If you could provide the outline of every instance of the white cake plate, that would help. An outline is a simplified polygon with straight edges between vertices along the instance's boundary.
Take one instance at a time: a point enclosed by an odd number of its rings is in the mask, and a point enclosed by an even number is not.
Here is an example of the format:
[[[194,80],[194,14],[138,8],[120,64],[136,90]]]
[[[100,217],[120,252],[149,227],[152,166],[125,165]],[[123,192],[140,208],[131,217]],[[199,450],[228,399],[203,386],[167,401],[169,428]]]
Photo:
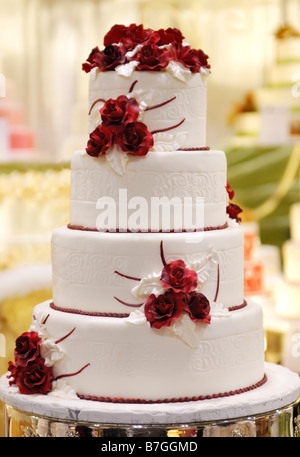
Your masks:
[[[10,387],[6,375],[0,379],[0,398],[4,403],[6,415],[6,436],[16,436],[16,424],[22,424],[22,434],[17,436],[78,436],[81,432],[94,436],[188,436],[233,436],[300,436],[300,380],[299,375],[280,365],[265,363],[265,370],[268,380],[264,385],[251,391],[228,397],[199,401],[165,404],[123,404],[71,399],[49,395],[24,395],[17,393],[15,387]],[[258,430],[264,430],[263,434]]]

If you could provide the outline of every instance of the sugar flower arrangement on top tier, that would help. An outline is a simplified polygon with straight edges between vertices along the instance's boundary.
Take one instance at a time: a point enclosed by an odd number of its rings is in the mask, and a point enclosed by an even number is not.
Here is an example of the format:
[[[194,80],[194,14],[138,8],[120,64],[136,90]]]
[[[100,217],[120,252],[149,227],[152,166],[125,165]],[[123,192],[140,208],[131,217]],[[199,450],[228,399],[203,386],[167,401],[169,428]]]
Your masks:
[[[193,73],[200,72],[209,73],[210,66],[207,61],[208,57],[202,50],[198,50],[191,48],[189,44],[183,43],[184,35],[176,28],[160,29],[156,31],[149,28],[146,29],[141,25],[132,24],[128,26],[122,25],[114,25],[104,38],[104,49],[100,51],[98,47],[94,47],[83,66],[83,71],[89,72],[96,67],[103,71],[109,71],[114,70],[121,65],[128,65],[131,69],[151,71],[159,71],[165,69],[174,62],[181,64]]]
[[[124,173],[129,156],[145,156],[151,150],[175,150],[181,148],[188,133],[181,131],[172,131],[183,123],[186,119],[179,119],[175,124],[161,130],[149,131],[143,120],[144,112],[148,110],[158,109],[175,100],[176,96],[157,104],[151,105],[153,94],[151,87],[146,90],[140,87],[134,87],[139,81],[135,81],[130,87],[127,95],[121,95],[115,99],[104,100],[99,98],[93,102],[89,112],[92,127],[86,150],[87,154],[93,157],[105,156],[107,161],[114,171],[121,175]],[[130,26],[120,25],[114,25],[104,38],[104,50],[95,47],[82,67],[85,72],[92,72],[92,78],[97,71],[103,72],[114,71],[124,77],[130,77],[135,70],[142,71],[166,71],[175,78],[185,82],[195,73],[209,74],[210,66],[207,61],[208,57],[203,51],[193,49],[187,44],[183,42],[184,37],[178,29],[172,28],[156,30],[144,29],[143,25],[130,24]]]

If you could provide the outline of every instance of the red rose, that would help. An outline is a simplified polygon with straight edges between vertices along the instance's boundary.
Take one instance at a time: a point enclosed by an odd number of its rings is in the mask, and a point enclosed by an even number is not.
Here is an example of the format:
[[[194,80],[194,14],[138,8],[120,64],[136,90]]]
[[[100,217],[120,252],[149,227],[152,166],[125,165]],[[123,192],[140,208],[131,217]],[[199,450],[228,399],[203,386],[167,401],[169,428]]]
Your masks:
[[[153,33],[151,29],[144,29],[143,25],[138,25],[134,24],[129,25],[131,26],[119,25],[118,24],[113,26],[109,32],[105,35],[104,40],[104,45],[107,46],[112,44],[123,43],[127,50],[131,50],[138,44],[145,43]]]
[[[124,46],[109,45],[102,51],[100,53],[97,60],[98,60],[98,67],[103,71],[107,71],[114,70],[117,65],[124,64],[126,61],[126,56],[125,58],[126,50]]]
[[[101,123],[90,135],[90,138],[87,144],[86,150],[87,154],[93,157],[98,157],[102,155],[112,146],[113,142],[113,135],[111,130]]]
[[[14,353],[16,364],[19,366],[26,366],[30,362],[34,360],[38,357],[40,353],[40,348],[41,338],[39,337],[37,332],[25,332],[16,339],[16,343]]]
[[[117,65],[123,64],[127,61],[125,56],[126,52],[125,46],[109,45],[102,51],[99,50],[98,47],[94,48],[88,58],[86,63],[83,64],[82,67],[83,70],[88,73],[92,68],[97,67],[102,71],[107,71],[114,70]]]
[[[187,45],[186,46],[175,43],[173,46],[173,57],[175,61],[179,61],[185,66],[190,69],[192,73],[199,72],[201,67],[209,69],[210,67],[207,61],[208,57],[202,50],[198,50],[194,49]]]
[[[17,367],[11,363],[10,367],[12,374],[13,380],[10,381],[10,385],[16,384],[19,389],[20,393],[25,394],[44,394],[48,393],[51,389],[51,385],[53,378],[53,372],[52,367],[46,367],[43,358],[38,358],[31,362],[26,366],[21,366]]]
[[[230,185],[227,181],[226,190],[227,192],[230,200],[232,200],[235,194],[234,190],[230,189]]]
[[[13,362],[9,361],[8,366],[8,370],[10,373],[11,374],[7,376],[8,379],[12,378],[9,382],[10,385],[15,384],[19,368]]]
[[[190,315],[191,319],[195,322],[201,321],[208,324],[211,320],[210,314],[210,304],[208,299],[201,293],[192,292],[192,293],[186,295],[185,302],[185,306],[184,310]]]
[[[158,30],[157,33],[159,36],[159,42],[157,43],[159,46],[166,45],[172,43],[176,43],[174,42],[181,44],[184,38],[184,37],[179,29],[175,28],[167,28],[166,30],[162,29]]]
[[[98,62],[100,51],[98,47],[94,47],[96,48],[93,48],[88,57],[86,62],[82,64],[82,69],[87,73],[91,71],[91,69],[98,66]]]
[[[173,320],[175,320],[179,318],[184,308],[185,304],[184,298],[184,294],[179,293],[175,294],[173,291],[160,295],[157,297],[153,294],[150,295],[146,301],[144,309],[145,317],[152,327],[159,329],[164,326],[170,326]]]
[[[137,70],[141,70],[156,71],[166,68],[170,61],[171,57],[171,53],[168,49],[164,48],[160,48],[155,44],[151,43],[142,47],[142,49],[137,53],[136,58],[139,62],[137,66]]]
[[[141,122],[136,122],[132,123],[126,124],[123,130],[119,132],[118,136],[116,138],[116,143],[120,145],[121,149],[129,154],[140,156],[145,156],[152,147],[154,143],[152,134],[148,130],[145,124]]]
[[[237,204],[231,203],[227,206],[226,213],[227,211],[227,213],[231,219],[235,219],[238,223],[239,221],[240,223],[241,219],[238,215],[242,212],[242,210]]]
[[[165,289],[171,289],[175,292],[179,292],[188,293],[194,290],[197,286],[197,273],[194,271],[187,268],[185,264],[182,260],[178,260],[169,263],[163,268],[160,280],[161,283]]]
[[[125,124],[134,122],[138,117],[140,109],[139,105],[135,98],[128,99],[125,95],[120,95],[116,100],[112,99],[107,100],[104,105],[100,110],[102,121],[104,125],[112,127],[117,126],[124,126]]]

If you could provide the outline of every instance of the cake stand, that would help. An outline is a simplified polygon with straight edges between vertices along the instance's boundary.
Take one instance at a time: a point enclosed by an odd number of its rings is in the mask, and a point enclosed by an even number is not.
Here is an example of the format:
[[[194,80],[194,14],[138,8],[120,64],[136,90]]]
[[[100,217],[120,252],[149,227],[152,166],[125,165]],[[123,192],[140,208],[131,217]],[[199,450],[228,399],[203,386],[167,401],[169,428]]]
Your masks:
[[[14,386],[10,387],[6,375],[0,379],[0,398],[4,404],[6,437],[42,437],[79,437],[83,436],[102,437],[230,437],[238,436],[255,437],[300,437],[300,382],[299,375],[282,366],[266,362],[265,371],[269,380],[263,385],[251,391],[228,397],[199,401],[165,404],[123,404],[86,401],[51,395],[20,395]]]

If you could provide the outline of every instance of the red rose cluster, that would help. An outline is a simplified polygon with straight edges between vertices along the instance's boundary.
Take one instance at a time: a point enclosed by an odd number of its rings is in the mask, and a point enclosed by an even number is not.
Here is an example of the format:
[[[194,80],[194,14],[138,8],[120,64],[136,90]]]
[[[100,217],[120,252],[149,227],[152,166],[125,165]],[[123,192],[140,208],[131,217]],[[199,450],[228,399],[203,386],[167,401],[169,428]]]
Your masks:
[[[242,211],[242,209],[237,204],[233,203],[229,203],[226,209],[227,214],[228,214],[231,219],[235,219],[238,222],[242,221],[241,220],[241,219],[239,216],[239,215]],[[235,194],[234,192],[235,191],[230,188],[230,185],[227,181],[226,190],[227,192],[230,200],[232,200]]]
[[[135,98],[127,98],[126,95],[120,95],[116,100],[110,99],[106,101],[100,111],[102,121],[90,135],[90,138],[87,144],[86,151],[91,157],[98,157],[102,155],[114,144],[118,144],[125,153],[139,156],[143,156],[147,154],[149,150],[153,145],[153,137],[143,122],[138,122],[137,120],[140,110],[139,105]]]
[[[152,293],[146,301],[144,309],[146,318],[150,323],[151,327],[159,329],[164,326],[170,326],[173,321],[179,318],[183,312],[187,312],[192,320],[196,322],[210,323],[210,305],[208,299],[202,294],[195,291],[197,284],[197,273],[193,270],[188,269],[182,260],[177,260],[165,265],[162,271],[160,281],[166,292],[157,297]]]
[[[202,50],[193,49],[188,45],[183,44],[183,36],[180,31],[176,28],[161,29],[156,31],[151,29],[144,29],[143,25],[130,24],[130,26],[120,25],[114,25],[104,38],[104,50],[100,51],[96,46],[91,52],[87,60],[82,66],[83,70],[88,73],[92,68],[97,67],[102,71],[107,71],[114,70],[118,65],[127,63],[131,60],[138,61],[137,70],[158,71],[168,66],[170,60],[178,61],[190,69],[194,73],[199,72],[201,67],[209,69],[210,67],[207,61],[208,57]],[[139,44],[141,47],[133,57],[127,58],[126,53],[135,49]]]
[[[145,124],[137,121],[140,109],[138,102],[134,98],[128,99],[125,95],[121,95],[116,100],[110,99],[106,101],[104,105],[100,110],[102,122],[90,135],[87,145],[86,151],[90,156],[97,157],[102,155],[114,144],[119,145],[124,152],[131,155],[142,156],[146,155],[154,143],[152,134],[148,130]]]
[[[21,394],[45,394],[51,390],[51,384],[53,377],[52,367],[46,367],[44,358],[41,357],[40,352],[40,345],[42,341],[37,332],[24,332],[20,337],[17,338],[14,353],[15,359],[15,363],[9,362],[9,370],[11,373],[7,378],[13,378],[9,381],[9,385],[16,384]]]

